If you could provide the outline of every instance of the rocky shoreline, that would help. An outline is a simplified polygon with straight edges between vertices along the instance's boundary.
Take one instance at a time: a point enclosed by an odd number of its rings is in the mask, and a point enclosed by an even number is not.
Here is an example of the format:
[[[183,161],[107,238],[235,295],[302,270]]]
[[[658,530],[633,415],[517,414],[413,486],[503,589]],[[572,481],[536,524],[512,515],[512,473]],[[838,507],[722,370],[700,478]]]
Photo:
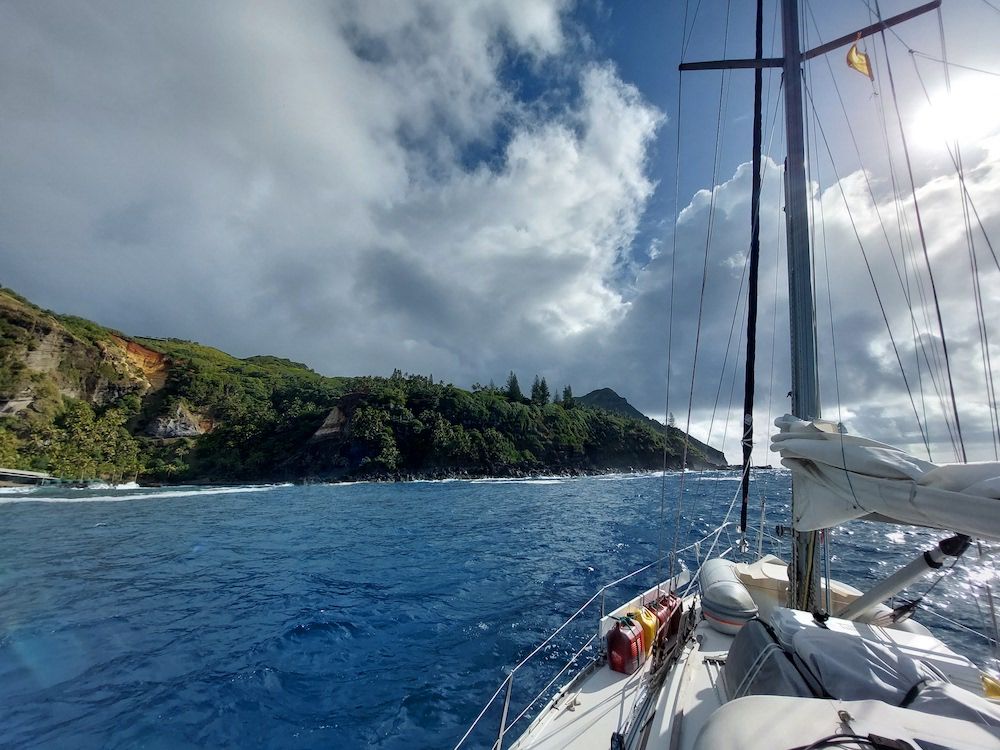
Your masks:
[[[379,483],[397,483],[443,481],[496,480],[531,480],[605,476],[612,475],[646,475],[659,473],[663,468],[606,467],[586,469],[520,470],[514,469],[492,473],[467,470],[447,470],[441,469],[418,471],[388,472],[297,477],[274,477],[270,482],[258,479],[243,481],[202,479],[175,483],[138,481],[140,487],[161,487],[184,486],[225,487],[255,485],[290,484],[299,485],[356,483],[360,482]],[[689,467],[689,471],[716,471],[737,470],[741,467],[702,466],[697,468]],[[681,471],[676,467],[668,467],[666,471],[672,473]]]

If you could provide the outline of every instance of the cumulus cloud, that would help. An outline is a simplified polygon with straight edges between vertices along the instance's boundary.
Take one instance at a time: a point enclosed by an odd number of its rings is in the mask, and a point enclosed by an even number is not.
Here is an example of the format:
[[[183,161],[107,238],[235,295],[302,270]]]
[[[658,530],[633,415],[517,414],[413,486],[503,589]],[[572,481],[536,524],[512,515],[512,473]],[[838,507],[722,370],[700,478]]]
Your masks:
[[[913,198],[896,201],[872,183],[873,177],[858,170],[822,190],[814,186],[812,213],[822,227],[813,234],[821,400],[826,418],[843,421],[848,429],[926,455],[925,439],[936,461],[956,460],[946,422],[953,420],[942,345],[928,272],[916,228]],[[691,420],[694,433],[724,447],[731,461],[738,460],[743,386],[742,330],[745,325],[745,260],[749,237],[750,165],[744,163],[728,181],[696,194],[679,215],[676,257],[658,256],[640,274],[638,294],[616,340],[613,361],[643,363],[626,369],[629,384],[646,413],[663,415],[669,302],[673,272],[674,309],[671,394],[668,407],[682,427],[686,421],[696,336],[700,336]],[[944,327],[963,435],[970,460],[994,459],[990,414],[969,250],[961,216],[960,183],[955,174],[937,174],[916,190]],[[756,463],[774,463],[766,450],[772,418],[791,409],[786,278],[780,193],[782,172],[778,164],[765,160],[761,223],[762,248],[757,366]],[[966,184],[989,236],[1000,230],[1000,179],[994,151],[988,142],[965,173]],[[974,250],[992,361],[996,362],[996,310],[1000,270],[977,226]],[[706,235],[714,204],[713,239],[706,259]],[[896,225],[899,214],[907,218],[902,235]],[[876,189],[877,204],[868,192],[869,182]],[[702,278],[706,285],[706,297],[701,299]],[[918,415],[926,434],[918,430]]]
[[[266,350],[297,357],[326,372],[389,372],[395,365],[468,382],[517,366],[573,335],[620,319],[628,306],[611,282],[615,260],[627,250],[653,185],[647,175],[646,152],[663,118],[607,64],[590,60],[566,72],[565,1],[465,0],[451,3],[173,4],[156,9],[95,5],[6,7],[2,102],[11,114],[0,126],[4,150],[0,238],[8,259],[6,282],[52,307],[90,316],[132,332],[195,338],[243,355]],[[501,71],[514,58],[562,82],[559,96],[541,103],[525,101]]]

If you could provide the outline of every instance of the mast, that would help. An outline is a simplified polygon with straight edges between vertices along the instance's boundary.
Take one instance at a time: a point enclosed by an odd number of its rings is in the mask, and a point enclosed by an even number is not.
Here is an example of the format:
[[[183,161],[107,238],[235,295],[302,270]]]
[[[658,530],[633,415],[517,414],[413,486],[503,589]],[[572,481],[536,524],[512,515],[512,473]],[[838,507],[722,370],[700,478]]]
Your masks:
[[[806,184],[802,89],[802,54],[800,49],[798,9],[797,0],[782,0],[783,71],[785,94],[785,115],[787,154],[785,168],[786,236],[790,322],[792,394],[791,414],[805,421],[820,417],[819,391],[817,372],[815,315],[812,282],[808,216],[808,189]],[[817,532],[795,532],[794,536],[789,595],[790,603],[797,608],[810,611],[818,598]],[[794,513],[796,490],[793,478],[792,503]]]
[[[786,184],[786,229],[791,346],[792,392],[792,415],[808,421],[820,417],[819,392],[817,374],[815,316],[812,283],[808,217],[808,194],[805,171],[804,137],[801,74],[802,56],[799,44],[798,13],[797,0],[782,0],[782,23],[784,50],[783,70],[785,94],[785,115],[787,151],[785,176]]]
[[[762,143],[762,84],[763,70],[757,67],[754,71],[754,100],[753,133],[750,258],[747,300],[747,343],[745,373],[742,449],[741,508],[739,532],[741,551],[747,551],[746,537],[750,473],[753,445],[753,416],[755,392],[756,331],[757,325],[759,260],[760,254],[760,210]],[[763,58],[763,0],[757,0],[755,31],[755,59]]]
[[[803,62],[937,8],[942,0],[931,0],[923,5],[835,39],[803,53],[800,42],[798,0],[781,0],[783,56],[779,58],[764,58],[760,46],[752,59],[722,60],[680,64],[679,70],[708,70],[745,69],[782,68],[785,92],[785,116],[787,155],[785,165],[786,234],[791,348],[791,413],[800,419],[812,420],[820,417],[815,315],[809,230],[808,189],[805,172],[804,125],[801,70]],[[810,612],[817,603],[819,574],[817,532],[795,532],[790,574],[789,605]],[[793,515],[796,494],[793,480]]]
[[[787,155],[785,164],[786,234],[790,320],[792,395],[791,414],[806,421],[821,417],[818,378],[815,314],[809,229],[808,187],[805,172],[802,84],[802,62],[879,31],[939,7],[941,0],[936,0],[836,39],[803,54],[800,47],[798,0],[782,0],[783,67]],[[794,532],[789,594],[790,606],[812,612],[819,601],[818,531]],[[792,503],[794,517],[796,489],[793,478]]]

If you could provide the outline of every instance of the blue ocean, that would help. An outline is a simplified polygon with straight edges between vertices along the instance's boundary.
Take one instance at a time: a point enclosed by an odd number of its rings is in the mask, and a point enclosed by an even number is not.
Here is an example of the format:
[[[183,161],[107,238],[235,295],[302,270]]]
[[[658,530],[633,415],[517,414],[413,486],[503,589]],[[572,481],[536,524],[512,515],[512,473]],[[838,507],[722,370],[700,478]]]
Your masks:
[[[0,496],[0,748],[452,748],[513,666],[603,585],[656,560],[676,543],[688,546],[722,522],[740,485],[733,472],[534,479],[256,487],[8,491]],[[985,664],[991,655],[988,641],[966,629],[985,630],[981,583],[993,574],[976,565],[975,549],[926,596],[927,611],[918,616],[941,637]],[[922,530],[856,523],[835,532],[831,563],[836,577],[863,588],[867,580],[886,574],[943,535]],[[516,677],[510,719],[551,680],[597,625],[598,603]],[[790,478],[782,471],[761,471],[753,478],[750,524],[760,528],[761,497],[767,496],[764,551],[786,554],[774,528],[787,520]],[[607,593],[609,609],[668,573],[663,562]],[[733,544],[734,531],[683,553],[688,566]],[[499,722],[499,709],[487,713],[466,746],[489,747]],[[522,732],[532,715],[530,709],[513,729]],[[682,481],[685,503],[675,526]],[[916,586],[913,593],[925,592],[933,577]]]

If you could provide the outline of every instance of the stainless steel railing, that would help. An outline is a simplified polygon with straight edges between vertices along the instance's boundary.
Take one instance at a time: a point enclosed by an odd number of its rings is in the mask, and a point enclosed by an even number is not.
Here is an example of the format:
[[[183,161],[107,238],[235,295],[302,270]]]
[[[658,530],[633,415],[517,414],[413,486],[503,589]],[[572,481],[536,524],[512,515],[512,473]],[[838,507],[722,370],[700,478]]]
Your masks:
[[[497,739],[493,747],[497,750],[501,750],[505,733],[518,721],[525,716],[530,709],[554,683],[575,661],[584,650],[596,640],[596,634],[575,654],[544,689],[533,698],[515,720],[508,725],[506,719],[508,714],[514,677],[517,672],[529,662],[596,601],[601,598],[601,617],[604,617],[604,596],[607,590],[648,570],[665,560],[665,556],[603,586],[508,673],[505,679],[456,745],[454,750],[460,749],[489,709],[501,694],[505,694],[500,727]]]
[[[608,590],[668,560],[672,557],[677,561],[682,553],[695,550],[697,563],[701,562],[700,545],[712,538],[712,549],[717,543],[720,535],[728,527],[736,526],[735,522],[727,522],[717,527],[698,540],[604,585],[510,671],[492,696],[487,702],[453,749],[460,750],[492,706],[503,695],[500,725],[496,740],[492,746],[493,750],[502,750],[504,738],[511,728],[527,715],[531,709],[550,689],[556,682],[598,638],[597,632],[580,648],[573,655],[551,680],[528,703],[513,721],[508,722],[514,678],[517,672],[530,662],[573,622],[574,622],[600,598],[600,610],[599,619],[606,615],[605,596]]]

